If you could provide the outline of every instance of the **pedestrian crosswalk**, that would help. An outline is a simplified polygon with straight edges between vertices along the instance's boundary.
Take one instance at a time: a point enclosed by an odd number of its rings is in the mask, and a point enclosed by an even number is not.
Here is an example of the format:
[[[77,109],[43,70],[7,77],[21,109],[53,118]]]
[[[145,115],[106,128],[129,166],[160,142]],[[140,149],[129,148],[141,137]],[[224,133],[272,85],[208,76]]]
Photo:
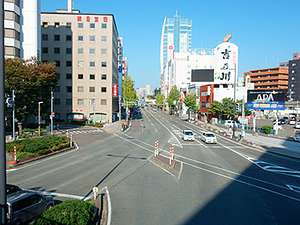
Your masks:
[[[90,129],[88,130],[72,130],[68,131],[69,135],[70,134],[87,134],[96,133],[100,133],[104,131],[100,129]],[[68,133],[67,132],[67,131],[64,131],[64,133]]]

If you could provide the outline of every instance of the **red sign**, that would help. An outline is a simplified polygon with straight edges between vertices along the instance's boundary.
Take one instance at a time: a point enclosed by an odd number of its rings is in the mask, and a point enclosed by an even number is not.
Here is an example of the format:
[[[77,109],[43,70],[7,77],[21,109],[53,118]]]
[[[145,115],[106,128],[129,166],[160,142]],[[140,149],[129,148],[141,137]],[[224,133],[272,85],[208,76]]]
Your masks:
[[[77,16],[77,21],[81,21],[82,19],[82,17],[81,16]]]
[[[90,22],[90,16],[87,16],[86,19],[87,22]]]
[[[94,18],[96,23],[97,22],[99,21],[99,17],[96,17]]]
[[[117,84],[113,84],[113,97],[117,97],[118,95],[118,85]]]
[[[55,114],[55,112],[52,112],[52,116],[56,115]]]
[[[107,17],[103,17],[103,22],[107,22]]]

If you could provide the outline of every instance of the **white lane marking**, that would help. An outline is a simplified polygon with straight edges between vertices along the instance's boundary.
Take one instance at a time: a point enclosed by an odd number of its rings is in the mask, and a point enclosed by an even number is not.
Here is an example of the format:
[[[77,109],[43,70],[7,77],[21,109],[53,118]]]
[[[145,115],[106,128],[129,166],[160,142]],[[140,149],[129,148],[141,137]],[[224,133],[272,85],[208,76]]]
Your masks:
[[[111,223],[111,216],[112,212],[111,201],[109,192],[107,187],[105,187],[106,195],[107,195],[108,207],[108,212],[107,225],[110,225]]]
[[[192,162],[204,165],[215,169],[230,173],[237,176],[246,178],[252,180],[256,181],[273,186],[283,189],[287,190],[291,190],[285,186],[278,185],[273,183],[256,178],[245,175],[235,172],[219,167],[212,165],[199,161],[177,154],[175,154],[175,158],[178,157],[188,160]],[[144,149],[152,153],[154,152],[150,150],[149,150],[142,146],[131,141],[125,139],[119,136],[121,138],[127,141]],[[169,150],[160,149],[161,154],[162,153],[166,153],[168,158]],[[151,147],[153,146],[149,144],[141,141],[137,139],[133,139],[135,140],[144,143],[144,144],[149,146]],[[128,135],[127,135],[125,136],[132,137]],[[119,135],[114,134],[117,136]]]
[[[74,146],[75,144],[76,148],[73,150],[69,150],[68,152],[68,150],[64,153],[58,153],[57,155],[53,156],[43,159],[35,161],[35,163],[29,163],[23,166],[20,166],[20,167],[5,171],[7,172],[7,173],[23,169],[39,163],[43,163],[44,162],[55,158],[60,157],[73,152],[78,150],[79,148],[79,147],[73,137]]]
[[[286,184],[287,187],[289,187],[289,189],[294,191],[300,193],[300,187],[294,185],[290,185]]]
[[[74,195],[68,194],[59,193],[53,192],[39,191],[27,189],[23,189],[23,190],[37,193],[44,195],[48,195],[62,197],[75,199],[84,200],[90,199],[83,196]]]
[[[173,133],[174,132],[172,132],[159,120],[155,117],[153,116],[155,115],[151,115],[153,114],[149,112],[152,117],[156,120],[164,127],[166,128],[164,129],[167,129],[172,136],[176,139],[177,143],[178,144],[174,143],[172,144],[179,146],[177,147],[183,148],[180,142],[177,138]]]
[[[178,177],[178,181],[180,178],[182,173],[183,167],[183,162],[181,162],[181,165]]]
[[[247,185],[263,190],[271,193],[285,197],[290,199],[293,200],[300,202],[300,199],[289,196],[276,191],[271,190],[257,185],[253,184],[240,180],[237,178],[233,178],[216,172],[212,171],[196,166],[195,165],[183,162],[185,164],[195,168],[201,170],[217,175],[234,181]]]
[[[197,141],[198,143],[206,148],[208,148],[208,147],[196,139],[195,138],[196,143]]]
[[[156,133],[157,131],[156,127],[155,129],[154,127],[155,131]]]
[[[170,172],[157,164],[150,160],[149,159],[150,162],[164,171],[169,174],[173,176],[174,178],[174,175]]]

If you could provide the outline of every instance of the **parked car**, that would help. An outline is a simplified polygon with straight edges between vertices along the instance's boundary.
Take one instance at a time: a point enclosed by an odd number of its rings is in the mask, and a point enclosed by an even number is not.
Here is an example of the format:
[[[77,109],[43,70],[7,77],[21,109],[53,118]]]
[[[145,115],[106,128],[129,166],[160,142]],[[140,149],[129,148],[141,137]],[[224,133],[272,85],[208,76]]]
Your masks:
[[[282,129],[282,125],[279,121],[278,124],[278,130],[282,130],[283,128]],[[273,130],[276,130],[276,121],[273,125]]]
[[[297,118],[294,117],[290,118],[289,123],[291,125],[295,125],[296,123],[296,119]]]
[[[213,133],[209,132],[204,132],[202,133],[201,134],[200,139],[206,143],[215,143],[215,144],[217,143],[217,139],[215,135]]]
[[[23,190],[18,186],[10,184],[6,184],[6,195],[9,195],[16,192],[21,191]]]
[[[190,130],[183,130],[182,137],[182,139],[185,141],[189,141],[187,140],[191,141],[194,141],[195,139],[193,132]]]
[[[44,211],[54,206],[54,204],[53,197],[49,196],[45,196],[34,192],[26,191],[22,190],[24,191],[20,191],[10,194],[7,198],[7,204],[8,210],[7,215],[8,223],[9,225],[11,224],[15,225],[24,223],[31,220],[36,216],[40,214]]]
[[[236,121],[230,120],[226,120],[224,125],[226,126],[224,127],[233,127],[233,123],[235,126],[236,127],[238,127],[238,125]]]
[[[295,127],[296,129],[300,129],[300,122],[296,122]]]

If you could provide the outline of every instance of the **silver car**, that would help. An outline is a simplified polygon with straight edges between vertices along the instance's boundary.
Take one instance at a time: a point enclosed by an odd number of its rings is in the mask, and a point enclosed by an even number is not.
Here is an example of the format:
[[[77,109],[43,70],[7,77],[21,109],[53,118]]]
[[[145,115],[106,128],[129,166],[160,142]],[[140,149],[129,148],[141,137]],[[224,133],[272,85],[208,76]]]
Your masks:
[[[45,196],[34,192],[26,191],[22,190],[24,191],[19,191],[11,194],[7,196],[7,204],[8,210],[7,214],[8,224],[12,224],[14,225],[21,224],[23,223],[31,220],[36,216],[40,214],[44,211],[54,206],[54,204],[53,197],[49,196]]]
[[[215,135],[213,133],[209,132],[202,132],[200,137],[202,141],[204,141],[206,143],[215,143],[215,144],[217,143],[217,139]]]

